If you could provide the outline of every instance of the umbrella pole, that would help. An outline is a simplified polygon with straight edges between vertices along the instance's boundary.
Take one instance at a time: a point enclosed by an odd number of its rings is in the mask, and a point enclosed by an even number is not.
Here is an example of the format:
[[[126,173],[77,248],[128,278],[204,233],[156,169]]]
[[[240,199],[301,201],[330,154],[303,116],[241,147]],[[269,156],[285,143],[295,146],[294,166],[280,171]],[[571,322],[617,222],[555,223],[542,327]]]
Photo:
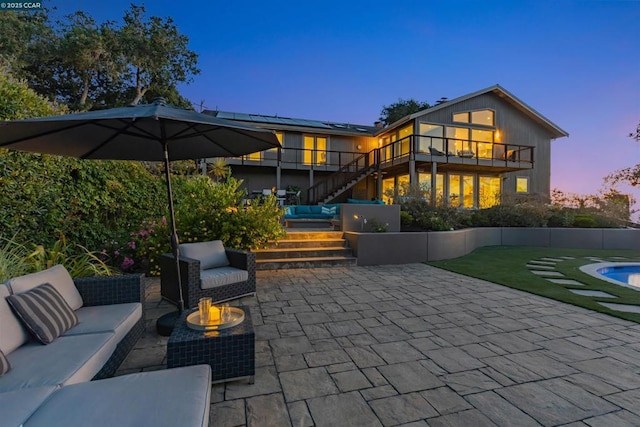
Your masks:
[[[164,157],[165,175],[167,190],[170,215],[170,225],[172,234],[170,240],[173,255],[174,255],[176,266],[179,295],[178,307],[180,314],[184,309],[184,304],[182,288],[182,284],[179,259],[179,242],[175,222],[175,214],[173,202],[171,183],[169,165],[168,146],[165,142],[164,147]]]
[[[174,328],[175,324],[184,310],[184,305],[180,267],[179,258],[179,242],[175,222],[175,213],[173,203],[169,165],[169,159],[167,145],[168,144],[164,143],[164,158],[165,174],[169,206],[170,216],[171,237],[170,240],[172,251],[176,264],[177,280],[179,293],[178,310],[174,312],[167,313],[159,318],[156,323],[156,328],[158,333],[163,336],[170,336]]]

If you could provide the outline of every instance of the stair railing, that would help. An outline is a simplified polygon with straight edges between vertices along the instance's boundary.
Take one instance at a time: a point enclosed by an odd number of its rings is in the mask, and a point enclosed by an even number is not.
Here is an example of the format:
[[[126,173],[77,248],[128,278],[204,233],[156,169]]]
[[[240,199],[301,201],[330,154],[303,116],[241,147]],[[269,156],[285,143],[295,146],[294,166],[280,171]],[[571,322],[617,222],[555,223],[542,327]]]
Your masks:
[[[317,203],[346,185],[353,180],[356,179],[370,171],[372,167],[378,164],[379,154],[379,148],[376,149],[357,157],[352,161],[346,164],[323,180],[315,184],[307,190],[307,199],[310,204]]]

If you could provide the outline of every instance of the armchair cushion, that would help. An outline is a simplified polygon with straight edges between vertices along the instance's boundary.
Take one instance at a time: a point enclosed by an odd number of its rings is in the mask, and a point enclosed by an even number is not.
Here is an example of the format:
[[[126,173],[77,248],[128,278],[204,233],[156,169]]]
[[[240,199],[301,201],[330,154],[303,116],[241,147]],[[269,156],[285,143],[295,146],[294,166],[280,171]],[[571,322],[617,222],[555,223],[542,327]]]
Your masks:
[[[74,283],[69,273],[63,265],[56,265],[48,269],[38,272],[10,279],[8,282],[13,294],[19,294],[30,290],[44,283],[49,283],[60,293],[72,310],[76,310],[83,306],[83,300]]]
[[[219,239],[214,241],[182,244],[179,246],[180,254],[185,257],[195,259],[200,261],[200,269],[205,270],[213,268],[228,266],[230,264],[223,245]]]
[[[54,341],[60,335],[74,326],[78,323],[78,319],[76,315],[56,289],[50,283],[45,283],[24,293],[11,295],[7,299],[8,302],[15,311],[18,316],[38,340],[44,344],[48,344]]]
[[[248,271],[228,266],[226,267],[222,267],[211,269],[201,271],[200,280],[201,278],[201,289],[208,289],[229,284],[244,282],[248,280]]]

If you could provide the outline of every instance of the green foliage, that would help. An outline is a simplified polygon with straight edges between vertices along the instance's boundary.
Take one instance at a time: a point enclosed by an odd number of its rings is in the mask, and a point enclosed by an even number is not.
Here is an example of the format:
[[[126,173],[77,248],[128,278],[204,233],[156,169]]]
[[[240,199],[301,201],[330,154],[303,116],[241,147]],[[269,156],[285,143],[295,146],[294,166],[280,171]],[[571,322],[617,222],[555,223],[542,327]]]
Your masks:
[[[0,18],[0,44],[3,48],[0,58],[0,65],[7,65],[15,76],[26,79],[30,87],[40,94],[78,109],[98,109],[149,101],[161,95],[174,105],[190,107],[190,103],[178,93],[177,86],[181,83],[189,83],[194,75],[199,73],[196,53],[188,48],[188,37],[180,33],[171,18],[145,17],[145,7],[132,4],[130,10],[126,11],[121,25],[113,22],[98,23],[89,15],[80,11],[66,16],[59,22],[52,24],[46,10],[26,13],[5,11]]]
[[[44,270],[58,264],[62,264],[69,272],[72,277],[97,276],[114,275],[117,271],[108,266],[93,252],[80,245],[68,245],[66,238],[62,236],[48,248],[40,245],[18,243],[13,239],[1,238],[0,255],[0,283],[12,278],[35,272]],[[30,250],[29,246],[34,246]]]
[[[62,264],[67,270],[72,277],[99,276],[107,276],[115,274],[116,270],[108,266],[93,252],[80,245],[69,245],[65,237],[61,236],[51,247],[47,248],[41,245],[36,245],[34,250],[26,258],[26,262],[31,265],[32,272],[44,270],[58,264]]]
[[[12,239],[0,238],[0,284],[11,278],[27,274],[31,272],[31,266],[25,261],[28,254],[28,249],[23,245],[17,243]]]
[[[56,156],[40,155],[0,150],[0,204],[4,207],[0,212],[0,236],[6,238],[13,236],[20,241],[48,245],[53,243],[61,232],[71,241],[81,243],[90,248],[97,248],[111,236],[123,231],[129,233],[137,228],[142,221],[150,217],[158,217],[166,211],[166,191],[163,178],[152,175],[139,163],[129,162],[80,160]]]
[[[375,218],[371,218],[368,222],[369,222],[369,227],[373,233],[383,233],[388,231],[389,224],[380,222]]]
[[[19,80],[12,77],[6,67],[0,67],[0,120],[14,120],[37,117],[59,114],[66,112],[66,108],[54,106],[45,98],[39,95],[29,88],[28,84],[23,80]]]
[[[586,214],[579,214],[574,217],[573,226],[581,228],[594,228],[598,227],[598,223],[592,215]]]
[[[407,229],[411,228],[414,224],[414,217],[409,213],[405,211],[401,210],[400,213],[400,219],[401,229]]]
[[[640,261],[638,251],[550,248],[537,248],[506,246],[481,247],[468,255],[454,259],[430,262],[434,266],[542,296],[633,321],[640,322],[640,314],[623,312],[610,309],[598,303],[599,298],[575,294],[568,289],[575,285],[551,285],[545,278],[534,274],[526,267],[529,261],[549,257],[557,258],[572,257],[556,264],[555,268],[567,278],[575,280],[582,284],[579,289],[603,291],[615,296],[620,303],[640,305],[640,295],[637,291],[597,279],[578,270],[581,265],[591,263],[594,256],[605,260],[618,261],[622,257],[630,261]]]
[[[425,109],[430,108],[430,105],[426,102],[420,102],[412,98],[407,100],[399,98],[397,102],[382,107],[379,119],[385,126],[387,126],[404,117]]]
[[[149,20],[144,20],[145,6],[137,6],[132,4],[130,9],[125,13],[123,26],[118,35],[122,53],[128,65],[125,79],[131,87],[135,88],[135,96],[131,103],[136,105],[150,88],[176,87],[178,83],[190,82],[192,75],[198,74],[200,70],[196,67],[198,54],[188,49],[188,37],[180,34],[172,19],[153,16]]]
[[[184,243],[214,240],[222,240],[226,247],[241,249],[265,247],[270,240],[276,240],[285,234],[280,222],[282,211],[278,206],[276,198],[272,196],[263,199],[261,203],[242,207],[242,201],[245,196],[245,190],[240,187],[243,182],[230,176],[225,182],[216,183],[207,177],[196,176],[192,177],[178,177],[172,181],[175,197],[176,226],[180,242]],[[125,256],[133,260],[135,266],[145,266],[153,276],[159,273],[157,261],[159,254],[171,252],[169,237],[171,233],[170,226],[165,217],[142,223],[141,229],[131,234],[129,240],[121,240],[117,250],[118,263],[124,262]],[[116,250],[112,248],[106,251],[107,254],[115,254]]]

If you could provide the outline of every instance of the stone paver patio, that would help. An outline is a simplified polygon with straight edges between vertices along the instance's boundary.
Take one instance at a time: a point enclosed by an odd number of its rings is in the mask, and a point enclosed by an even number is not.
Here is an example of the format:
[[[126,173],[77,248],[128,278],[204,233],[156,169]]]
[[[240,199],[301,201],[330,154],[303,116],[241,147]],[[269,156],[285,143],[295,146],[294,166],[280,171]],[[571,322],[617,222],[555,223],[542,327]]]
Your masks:
[[[211,425],[218,426],[529,426],[640,426],[640,325],[620,319],[424,265],[411,265],[268,271],[258,271],[258,297],[244,298],[241,303],[251,306],[256,334],[256,384],[239,381],[212,386]],[[155,318],[173,308],[159,299],[159,280],[147,279],[147,331],[118,372],[164,369],[167,338],[155,335]]]

